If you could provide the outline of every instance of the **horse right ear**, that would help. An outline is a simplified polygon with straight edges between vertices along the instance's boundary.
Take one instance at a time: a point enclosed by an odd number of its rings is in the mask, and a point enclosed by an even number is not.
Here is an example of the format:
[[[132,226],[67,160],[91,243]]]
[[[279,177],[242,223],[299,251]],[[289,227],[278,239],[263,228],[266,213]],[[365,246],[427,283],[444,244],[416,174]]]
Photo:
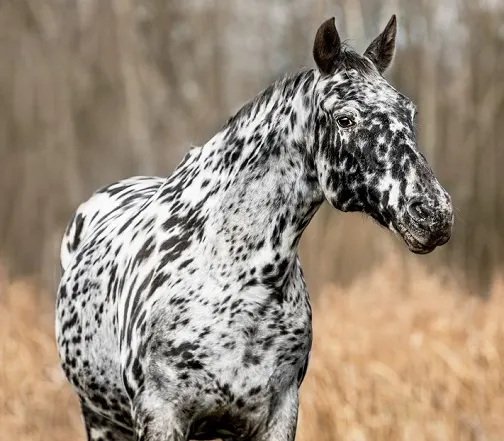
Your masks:
[[[341,42],[335,24],[335,18],[333,17],[324,22],[317,31],[315,38],[313,49],[313,56],[316,64],[321,73],[327,75],[331,75],[336,71],[341,51]]]

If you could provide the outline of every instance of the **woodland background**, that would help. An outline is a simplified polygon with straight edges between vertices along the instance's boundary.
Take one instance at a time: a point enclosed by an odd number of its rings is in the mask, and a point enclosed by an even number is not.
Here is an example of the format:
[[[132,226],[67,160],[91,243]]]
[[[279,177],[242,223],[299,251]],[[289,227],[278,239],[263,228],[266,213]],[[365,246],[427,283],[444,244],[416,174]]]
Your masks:
[[[313,362],[302,391],[300,440],[502,440],[504,436],[504,319],[504,286],[500,278],[504,254],[504,146],[504,1],[493,0],[0,0],[0,440],[84,439],[75,399],[58,370],[52,330],[53,298],[59,274],[58,254],[61,237],[73,210],[97,188],[118,179],[139,174],[169,175],[191,144],[203,144],[231,114],[281,75],[312,64],[311,51],[314,33],[321,22],[334,14],[341,36],[362,52],[395,12],[399,20],[398,48],[394,65],[387,75],[393,85],[417,102],[419,143],[442,184],[452,195],[456,209],[455,231],[449,244],[427,256],[411,256],[393,236],[359,214],[341,214],[324,205],[302,238],[301,256],[314,301],[315,339]]]

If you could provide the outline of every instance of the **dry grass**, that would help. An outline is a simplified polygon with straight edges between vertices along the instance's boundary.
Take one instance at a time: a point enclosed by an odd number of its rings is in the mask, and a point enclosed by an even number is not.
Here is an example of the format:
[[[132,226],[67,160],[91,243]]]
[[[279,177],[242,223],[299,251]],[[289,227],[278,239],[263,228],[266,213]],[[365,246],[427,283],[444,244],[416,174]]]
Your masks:
[[[0,441],[68,441],[85,439],[79,414],[77,402],[58,367],[56,349],[53,335],[52,306],[36,300],[40,297],[28,283],[16,282],[0,288]]]
[[[403,277],[405,266],[391,259],[344,291],[332,286],[326,287],[314,309],[314,347],[310,369],[301,391],[302,401],[298,440],[334,440],[483,441],[504,440],[504,297],[504,283],[498,279],[494,284],[491,300],[485,303],[461,294],[462,289],[450,281],[442,283],[417,264],[411,266],[408,281]],[[46,440],[59,441],[85,440],[75,399],[58,370],[51,320],[51,305],[37,303],[35,293],[29,284],[17,282],[0,287],[0,441]]]

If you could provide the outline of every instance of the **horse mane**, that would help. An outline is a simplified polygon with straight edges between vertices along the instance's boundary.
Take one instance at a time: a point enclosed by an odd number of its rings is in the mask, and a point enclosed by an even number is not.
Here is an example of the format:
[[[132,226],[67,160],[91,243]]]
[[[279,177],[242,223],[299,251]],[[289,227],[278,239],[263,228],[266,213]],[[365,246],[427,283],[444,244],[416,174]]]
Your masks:
[[[257,109],[270,100],[276,91],[280,91],[285,92],[289,90],[293,90],[300,85],[303,80],[313,78],[313,69],[307,68],[301,68],[299,70],[285,74],[276,80],[265,89],[260,92],[253,98],[242,106],[237,112],[226,121],[221,130],[233,125],[241,119],[248,117],[252,114],[254,109]]]

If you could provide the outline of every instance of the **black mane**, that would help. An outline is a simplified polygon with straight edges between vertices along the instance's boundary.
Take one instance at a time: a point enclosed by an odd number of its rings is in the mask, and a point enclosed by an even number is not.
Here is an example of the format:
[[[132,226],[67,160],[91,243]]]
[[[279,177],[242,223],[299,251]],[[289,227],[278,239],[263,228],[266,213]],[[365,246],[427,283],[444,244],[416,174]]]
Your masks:
[[[342,50],[340,56],[340,60],[337,72],[352,70],[356,70],[360,75],[366,76],[374,74],[378,74],[376,68],[372,62],[368,59],[357,53],[347,45],[343,44]]]

